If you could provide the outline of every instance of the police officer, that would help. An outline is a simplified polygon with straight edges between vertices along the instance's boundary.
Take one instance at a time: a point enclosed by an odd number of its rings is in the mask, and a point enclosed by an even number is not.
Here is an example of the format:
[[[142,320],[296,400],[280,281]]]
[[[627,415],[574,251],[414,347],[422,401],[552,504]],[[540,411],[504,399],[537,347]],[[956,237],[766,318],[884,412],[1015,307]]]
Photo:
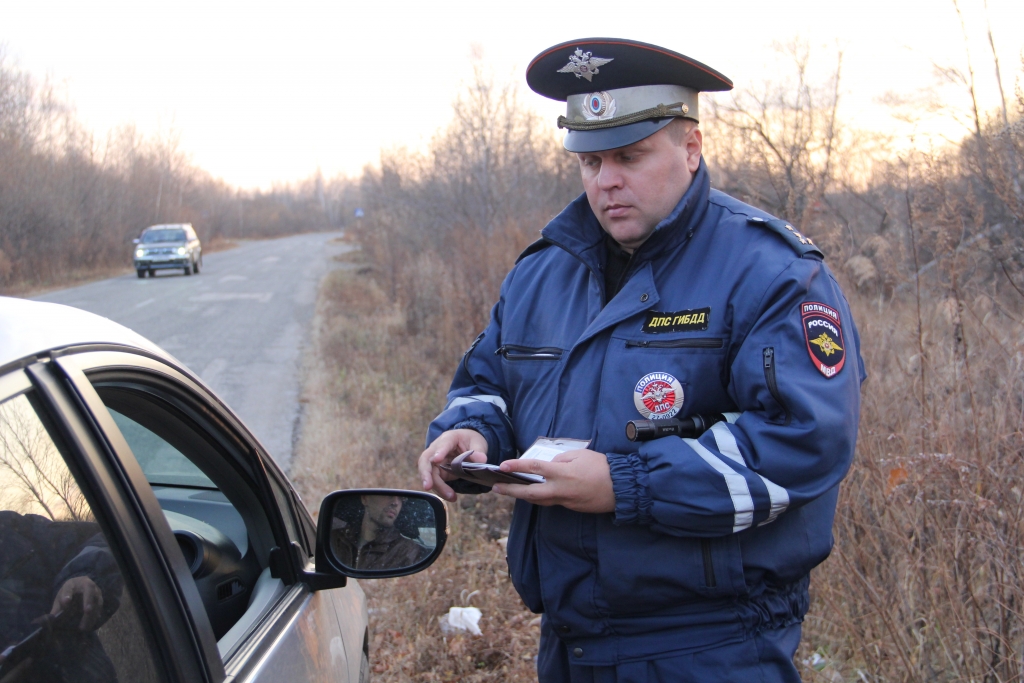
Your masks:
[[[545,227],[507,275],[488,325],[458,365],[446,408],[431,424],[419,467],[424,486],[454,501],[456,492],[483,491],[439,467],[468,449],[472,460],[545,477],[540,484],[498,484],[493,490],[517,498],[506,550],[511,579],[528,608],[543,615],[538,670],[540,681],[798,681],[793,659],[808,604],[808,573],[829,555],[838,487],[853,458],[864,369],[849,305],[815,245],[786,222],[710,188],[698,125],[698,92],[729,90],[732,83],[715,70],[671,50],[624,39],[584,39],[553,46],[529,65],[526,82],[539,94],[567,102],[565,148],[578,156],[585,192]],[[624,427],[628,420],[680,418],[723,413],[727,418],[693,439],[668,436],[640,443],[628,441]],[[551,461],[517,458],[540,436],[588,440],[589,448],[561,453]]]

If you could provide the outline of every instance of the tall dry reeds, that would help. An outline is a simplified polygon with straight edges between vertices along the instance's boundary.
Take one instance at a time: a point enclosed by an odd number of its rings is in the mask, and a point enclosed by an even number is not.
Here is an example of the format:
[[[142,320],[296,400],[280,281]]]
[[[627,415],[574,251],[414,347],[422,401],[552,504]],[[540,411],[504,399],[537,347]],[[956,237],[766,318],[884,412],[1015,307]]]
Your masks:
[[[977,139],[969,138],[959,148],[916,153],[891,165],[873,194],[904,238],[892,246],[885,277],[894,287],[851,293],[870,376],[863,389],[863,409],[856,464],[843,486],[835,530],[836,546],[832,558],[816,571],[812,583],[815,602],[806,628],[805,655],[817,649],[815,660],[828,680],[911,681],[1020,681],[1024,675],[1024,584],[1020,570],[1024,559],[1024,514],[1021,483],[1024,477],[1024,299],[1019,258],[1023,225],[1014,178],[1019,172],[1020,118]]]
[[[865,387],[856,463],[843,486],[835,529],[836,543],[832,558],[815,572],[812,583],[814,602],[805,631],[805,649],[818,651],[845,680],[898,681],[1020,681],[1024,640],[1020,609],[1024,589],[1020,569],[1024,555],[1021,484],[1024,467],[1021,426],[1024,389],[1024,327],[983,300],[959,301],[929,297],[922,305],[920,330],[916,303],[911,297],[878,305],[858,299],[854,306],[871,377]]]

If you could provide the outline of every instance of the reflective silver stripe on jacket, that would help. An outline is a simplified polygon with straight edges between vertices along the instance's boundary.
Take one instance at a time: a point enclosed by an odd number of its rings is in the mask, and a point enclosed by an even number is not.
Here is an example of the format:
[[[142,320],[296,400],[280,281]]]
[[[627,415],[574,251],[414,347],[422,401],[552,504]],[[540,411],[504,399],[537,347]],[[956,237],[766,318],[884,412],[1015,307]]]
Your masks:
[[[507,407],[505,402],[500,396],[484,395],[472,395],[468,396],[458,397],[454,399],[446,406],[445,410],[457,407],[461,405],[477,402],[484,402],[492,404],[500,408],[502,412],[508,415]]]
[[[754,504],[748,486],[744,477],[736,472],[717,456],[697,441],[693,439],[683,439],[703,460],[723,476],[728,488],[734,509],[734,533],[745,530],[751,526],[753,521]]]
[[[790,501],[787,490],[762,476],[760,476],[767,489],[770,497],[771,505],[771,510],[768,518],[759,524],[758,527],[772,522],[787,509]]]
[[[746,466],[739,449],[736,439],[726,424],[717,422],[711,429],[719,451],[726,457],[738,464]],[[769,517],[757,526],[762,526],[773,521],[788,508],[790,500],[786,490],[758,473],[768,492],[771,506]]]

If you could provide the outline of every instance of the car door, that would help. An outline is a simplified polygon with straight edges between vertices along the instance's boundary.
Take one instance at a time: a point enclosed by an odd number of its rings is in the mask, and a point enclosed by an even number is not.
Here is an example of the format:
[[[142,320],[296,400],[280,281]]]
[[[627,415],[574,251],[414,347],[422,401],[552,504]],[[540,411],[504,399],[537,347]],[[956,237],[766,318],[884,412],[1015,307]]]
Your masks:
[[[0,639],[0,681],[210,681],[207,669],[200,664],[199,644],[194,640],[185,603],[153,541],[152,531],[138,512],[138,503],[114,463],[48,362],[33,362],[0,373]]]
[[[236,417],[193,377],[157,358],[116,351],[97,351],[64,356],[56,361],[82,406],[90,413],[96,431],[127,475],[128,485],[143,505],[146,522],[158,530],[158,547],[173,571],[178,590],[189,598],[193,638],[202,645],[202,658],[213,681],[226,676],[235,681],[357,681],[365,631],[365,600],[354,581],[345,588],[314,592],[294,578],[313,561],[308,515],[298,507],[291,485]],[[342,629],[335,603],[344,604],[347,618],[362,614],[361,622]]]

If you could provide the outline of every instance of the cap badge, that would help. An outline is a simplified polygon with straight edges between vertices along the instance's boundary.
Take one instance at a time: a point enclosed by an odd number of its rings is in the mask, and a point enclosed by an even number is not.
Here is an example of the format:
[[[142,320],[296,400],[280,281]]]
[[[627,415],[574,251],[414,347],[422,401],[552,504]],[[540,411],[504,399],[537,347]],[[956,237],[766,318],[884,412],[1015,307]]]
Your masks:
[[[613,118],[616,112],[616,100],[612,98],[608,92],[596,92],[588,95],[584,104],[583,111],[584,117],[588,120],[603,120]]]
[[[558,70],[558,73],[572,73],[578,78],[585,78],[588,82],[591,81],[593,76],[599,74],[599,67],[613,61],[613,58],[607,58],[593,57],[591,52],[583,52],[582,49],[577,48],[574,54],[570,55],[568,64]]]
[[[634,389],[634,405],[643,417],[647,419],[665,419],[672,418],[680,412],[684,401],[684,393],[682,385],[675,377],[667,373],[659,372],[654,372],[646,375],[638,382]]]

